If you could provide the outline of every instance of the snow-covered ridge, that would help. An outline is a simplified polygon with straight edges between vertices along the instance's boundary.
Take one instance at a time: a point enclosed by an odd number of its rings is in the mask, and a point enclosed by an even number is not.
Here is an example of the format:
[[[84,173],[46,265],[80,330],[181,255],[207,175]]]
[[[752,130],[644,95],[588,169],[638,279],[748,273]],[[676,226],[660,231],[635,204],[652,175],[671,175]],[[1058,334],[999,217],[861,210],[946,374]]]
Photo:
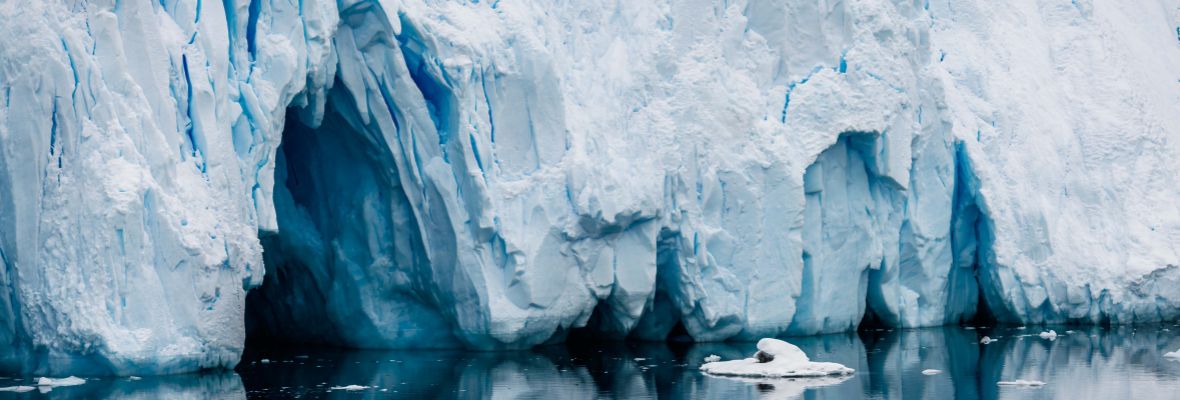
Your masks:
[[[1141,322],[1180,317],[1180,209],[1174,172],[1180,169],[1180,75],[1180,7],[1146,0],[1133,7],[1077,2],[816,2],[794,1],[511,2],[168,0],[0,3],[0,341],[0,369],[49,372],[143,374],[233,366],[248,328],[256,334],[365,347],[469,346],[487,348],[531,347],[585,325],[608,334],[660,339],[679,324],[700,341],[851,330],[869,311],[887,325],[924,327],[972,317],[980,293],[1001,320],[1031,322]]]

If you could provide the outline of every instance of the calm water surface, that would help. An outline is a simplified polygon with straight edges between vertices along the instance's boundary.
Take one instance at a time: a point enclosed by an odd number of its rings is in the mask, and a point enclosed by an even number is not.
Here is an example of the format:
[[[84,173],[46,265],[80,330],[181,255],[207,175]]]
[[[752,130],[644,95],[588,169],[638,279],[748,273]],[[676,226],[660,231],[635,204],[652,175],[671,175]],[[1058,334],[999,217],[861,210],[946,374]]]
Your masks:
[[[502,352],[426,351],[365,351],[318,348],[250,348],[235,373],[90,380],[83,386],[58,388],[48,392],[0,393],[0,398],[205,398],[228,399],[261,398],[451,398],[556,399],[616,398],[795,399],[996,399],[1180,399],[1180,362],[1163,359],[1163,353],[1180,348],[1180,326],[1117,327],[1112,329],[1051,327],[1063,336],[1052,342],[1036,336],[1041,327],[956,328],[885,330],[789,339],[818,361],[840,362],[858,371],[848,378],[748,380],[706,376],[696,370],[707,355],[715,354],[727,359],[747,357],[755,351],[753,343],[671,344],[657,343],[584,343],[548,346],[526,351]],[[1047,381],[1041,388],[1001,387],[996,382],[1018,379]],[[349,384],[373,387],[356,392],[331,388]],[[1,387],[29,382],[29,378],[5,378]],[[978,344],[983,334],[1000,340],[987,346]],[[944,371],[931,377],[921,372],[929,368]]]

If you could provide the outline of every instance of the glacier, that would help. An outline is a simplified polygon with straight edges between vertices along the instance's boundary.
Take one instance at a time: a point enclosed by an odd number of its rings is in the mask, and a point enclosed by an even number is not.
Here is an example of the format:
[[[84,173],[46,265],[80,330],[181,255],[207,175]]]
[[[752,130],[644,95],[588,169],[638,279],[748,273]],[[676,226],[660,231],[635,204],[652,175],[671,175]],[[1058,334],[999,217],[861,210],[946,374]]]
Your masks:
[[[1009,2],[690,0],[649,1],[202,0],[17,2],[0,0],[0,344],[0,370],[48,374],[162,374],[236,365],[247,336],[370,348],[459,347],[508,350],[561,340],[576,331],[657,341],[681,331],[702,342],[849,331],[868,318],[888,326],[913,327],[962,322],[983,312],[1005,323],[1140,323],[1180,318],[1180,186],[1174,176],[1180,169],[1180,5],[1144,0],[1127,7],[1084,0]]]

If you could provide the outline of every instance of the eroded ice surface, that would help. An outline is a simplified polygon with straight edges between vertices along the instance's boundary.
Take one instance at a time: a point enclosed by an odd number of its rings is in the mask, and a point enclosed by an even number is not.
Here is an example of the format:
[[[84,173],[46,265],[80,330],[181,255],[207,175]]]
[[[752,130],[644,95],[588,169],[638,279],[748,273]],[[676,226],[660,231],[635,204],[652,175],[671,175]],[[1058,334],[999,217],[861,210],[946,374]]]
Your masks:
[[[429,347],[521,348],[560,339],[571,329],[587,326],[604,336],[662,339],[678,325],[698,341],[842,331],[855,327],[867,312],[889,326],[926,326],[970,319],[981,297],[1002,322],[1143,322],[1180,317],[1179,195],[1180,141],[1177,28],[1180,9],[1166,1],[1140,0],[1133,7],[1098,2],[891,2],[729,1],[429,2],[418,0],[309,0],[294,2],[169,0],[141,2],[4,2],[0,6],[0,316],[0,369],[40,373],[150,374],[233,366],[240,356],[247,328],[259,335],[360,347]]]

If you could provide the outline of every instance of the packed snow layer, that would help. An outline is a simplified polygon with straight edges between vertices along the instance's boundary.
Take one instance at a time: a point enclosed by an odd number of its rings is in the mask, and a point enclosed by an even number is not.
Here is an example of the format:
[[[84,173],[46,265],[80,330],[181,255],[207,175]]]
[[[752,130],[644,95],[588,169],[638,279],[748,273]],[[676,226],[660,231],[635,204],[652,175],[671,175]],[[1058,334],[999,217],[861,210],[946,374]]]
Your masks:
[[[809,357],[799,348],[787,342],[771,338],[764,338],[757,343],[758,353],[754,357],[738,360],[708,362],[700,366],[700,370],[706,373],[722,376],[733,376],[763,378],[820,377],[837,375],[850,375],[855,371],[838,363],[810,361]]]
[[[661,340],[679,324],[698,341],[851,330],[869,313],[888,326],[925,326],[970,319],[981,296],[1000,320],[1036,322],[1140,322],[1180,317],[1180,209],[1176,206],[1180,91],[1179,7],[1145,0],[1133,7],[1075,2],[823,2],[794,1],[514,2],[167,0],[0,3],[0,344],[0,369],[55,373],[162,373],[231,366],[238,361],[246,330],[283,339],[368,347],[468,346],[488,349],[532,346],[586,326],[600,334]]]

